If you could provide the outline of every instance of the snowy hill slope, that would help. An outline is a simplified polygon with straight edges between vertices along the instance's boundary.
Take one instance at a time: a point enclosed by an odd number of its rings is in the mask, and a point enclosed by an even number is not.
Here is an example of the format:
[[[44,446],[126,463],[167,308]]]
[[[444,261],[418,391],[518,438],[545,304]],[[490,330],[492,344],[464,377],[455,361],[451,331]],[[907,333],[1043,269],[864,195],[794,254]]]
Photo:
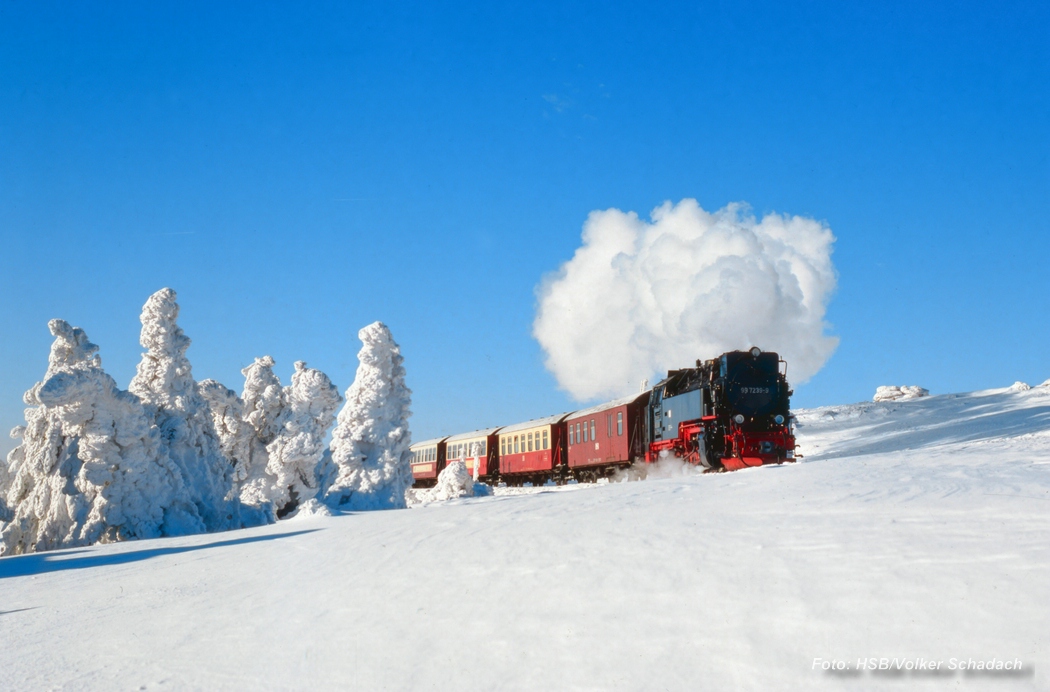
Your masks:
[[[1050,679],[1050,386],[799,411],[801,463],[715,475],[679,475],[633,483],[567,487],[433,504],[409,510],[295,518],[272,526],[229,533],[147,541],[0,559],[0,688],[7,689],[618,689],[866,689],[875,688],[1048,689]],[[951,659],[1023,661],[1020,676],[993,679],[947,670]],[[940,672],[857,671],[858,658],[941,661]],[[844,661],[852,669],[832,674],[813,668],[815,658]]]

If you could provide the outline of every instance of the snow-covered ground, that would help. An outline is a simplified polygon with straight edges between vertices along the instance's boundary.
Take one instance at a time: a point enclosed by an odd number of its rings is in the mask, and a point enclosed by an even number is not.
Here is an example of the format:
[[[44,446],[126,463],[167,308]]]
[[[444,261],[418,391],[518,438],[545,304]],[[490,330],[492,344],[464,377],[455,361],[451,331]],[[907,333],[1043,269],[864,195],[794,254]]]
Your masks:
[[[261,528],[217,534],[134,542],[0,559],[0,688],[5,689],[708,689],[1049,689],[1050,670],[1050,386],[824,408],[798,412],[802,461],[792,465],[713,475],[677,475],[638,482],[542,488],[423,505],[407,510],[299,517]],[[948,670],[952,660],[1023,662],[1019,676],[990,678]],[[856,671],[858,659],[941,662],[939,672]],[[815,660],[844,662],[851,670],[826,673]]]

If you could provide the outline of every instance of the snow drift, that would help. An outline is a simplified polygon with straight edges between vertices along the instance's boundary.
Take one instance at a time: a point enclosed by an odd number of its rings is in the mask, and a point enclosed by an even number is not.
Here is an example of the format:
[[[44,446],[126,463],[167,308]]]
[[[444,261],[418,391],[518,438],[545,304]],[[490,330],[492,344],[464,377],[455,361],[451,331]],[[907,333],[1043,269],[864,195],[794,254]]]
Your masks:
[[[908,400],[929,396],[929,391],[921,387],[915,386],[879,386],[873,398],[873,402],[903,400]]]
[[[576,398],[617,397],[637,390],[640,382],[661,375],[662,371],[752,345],[779,352],[789,362],[794,381],[804,380],[818,372],[837,346],[837,339],[825,334],[824,312],[837,281],[831,258],[834,236],[828,227],[812,219],[769,214],[758,221],[742,205],[732,204],[712,214],[702,209],[694,199],[685,199],[675,206],[668,202],[652,211],[650,223],[616,209],[592,212],[583,228],[583,243],[572,258],[538,288],[539,305],[532,332],[546,353],[546,364],[562,388]]]
[[[1050,388],[1035,387],[798,411],[803,459],[795,464],[641,482],[495,489],[495,497],[463,498],[410,511],[312,517],[309,501],[289,523],[226,534],[176,538],[154,543],[96,546],[71,553],[0,559],[4,639],[0,652],[0,689],[146,689],[581,690],[1050,690],[1050,511]],[[1001,678],[946,670],[951,658],[1023,660],[1021,675]],[[939,676],[912,670],[857,671],[857,662],[870,657],[943,661]],[[853,671],[831,675],[814,661],[846,661]]]

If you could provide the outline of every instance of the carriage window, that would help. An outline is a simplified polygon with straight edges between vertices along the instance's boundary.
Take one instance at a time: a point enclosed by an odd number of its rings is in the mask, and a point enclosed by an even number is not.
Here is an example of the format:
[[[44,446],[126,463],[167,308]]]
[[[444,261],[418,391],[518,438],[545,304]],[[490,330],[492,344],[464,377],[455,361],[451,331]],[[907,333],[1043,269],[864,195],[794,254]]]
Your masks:
[[[568,442],[569,446],[573,445],[575,442],[573,426],[569,424],[568,429]]]
[[[617,416],[617,435],[622,437],[623,431],[623,413],[618,411]]]
[[[585,442],[589,441],[588,432],[588,427],[586,421],[584,421],[582,425],[583,425],[583,441]]]
[[[500,440],[500,452],[501,456],[507,455],[506,454],[506,439],[501,437]]]
[[[545,428],[542,433],[542,439],[543,449],[545,450],[549,448],[548,443],[548,432]]]
[[[590,433],[592,441],[596,439],[596,428],[594,418],[590,422]]]
[[[519,451],[519,438],[516,434],[513,439],[514,440],[513,445],[514,449],[514,453],[518,453]]]
[[[612,437],[612,414],[606,414],[607,424],[607,437]]]
[[[533,433],[531,432],[527,434],[527,451],[533,451]]]
[[[487,453],[486,449],[487,447],[487,440],[483,440],[480,445],[480,455],[485,456]]]

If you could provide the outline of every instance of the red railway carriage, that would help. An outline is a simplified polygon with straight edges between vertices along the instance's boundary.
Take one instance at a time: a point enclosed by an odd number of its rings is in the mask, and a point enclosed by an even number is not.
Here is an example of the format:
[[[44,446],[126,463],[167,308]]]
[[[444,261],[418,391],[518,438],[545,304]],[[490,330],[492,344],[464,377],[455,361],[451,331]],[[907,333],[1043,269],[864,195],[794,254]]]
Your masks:
[[[499,439],[498,432],[501,428],[491,428],[451,436],[445,439],[446,457],[446,464],[459,460],[464,461],[468,471],[473,475],[474,463],[478,463],[478,478],[489,480],[499,473],[499,462],[498,449]]]
[[[644,428],[646,406],[649,398],[649,391],[569,414],[566,420],[567,452],[568,467],[584,480],[596,474],[601,475],[630,465],[634,460],[644,458],[645,453]]]
[[[427,487],[435,484],[438,475],[445,465],[446,438],[442,437],[415,443],[410,446],[412,471],[415,487]]]
[[[509,482],[522,482],[528,480],[540,481],[563,472],[565,464],[565,429],[564,420],[568,414],[564,413],[505,427],[499,430],[500,474]]]

